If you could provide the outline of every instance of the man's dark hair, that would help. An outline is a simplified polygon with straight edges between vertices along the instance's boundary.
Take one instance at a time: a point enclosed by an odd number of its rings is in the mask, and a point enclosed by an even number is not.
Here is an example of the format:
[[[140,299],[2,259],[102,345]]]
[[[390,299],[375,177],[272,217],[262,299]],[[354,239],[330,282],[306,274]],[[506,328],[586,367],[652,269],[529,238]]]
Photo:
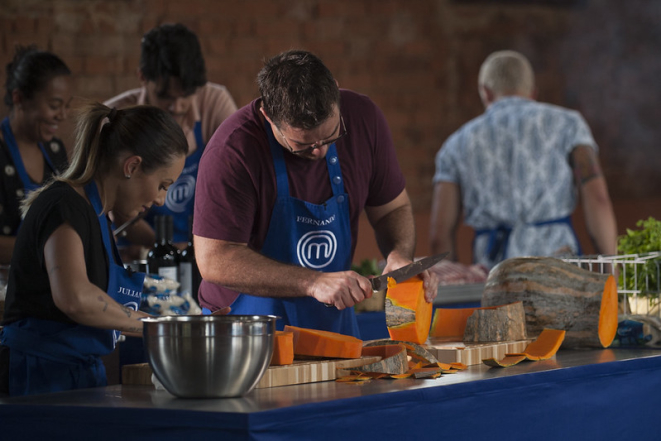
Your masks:
[[[181,86],[186,96],[194,93],[197,88],[207,83],[205,64],[199,41],[196,35],[185,26],[181,24],[164,24],[149,31],[143,36],[141,47],[140,70],[147,81],[162,81],[163,93],[167,87],[170,77],[175,77],[181,81]]]
[[[257,80],[265,112],[277,127],[283,122],[295,128],[308,129],[316,128],[332,115],[334,104],[339,105],[340,96],[337,84],[331,73],[318,57],[309,52],[301,50],[291,50],[275,56],[267,61],[258,75]]]

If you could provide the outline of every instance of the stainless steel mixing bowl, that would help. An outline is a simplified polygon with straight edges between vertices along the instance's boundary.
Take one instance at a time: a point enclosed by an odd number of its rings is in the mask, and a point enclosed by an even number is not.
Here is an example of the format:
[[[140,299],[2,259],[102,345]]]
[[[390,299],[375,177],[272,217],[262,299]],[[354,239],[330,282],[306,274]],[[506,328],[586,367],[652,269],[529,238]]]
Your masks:
[[[227,316],[167,316],[143,319],[144,325],[143,337],[148,360],[157,378],[169,392],[176,396],[185,398],[222,397],[235,397],[244,395],[255,387],[269,366],[274,347],[276,316],[252,316],[231,315]]]

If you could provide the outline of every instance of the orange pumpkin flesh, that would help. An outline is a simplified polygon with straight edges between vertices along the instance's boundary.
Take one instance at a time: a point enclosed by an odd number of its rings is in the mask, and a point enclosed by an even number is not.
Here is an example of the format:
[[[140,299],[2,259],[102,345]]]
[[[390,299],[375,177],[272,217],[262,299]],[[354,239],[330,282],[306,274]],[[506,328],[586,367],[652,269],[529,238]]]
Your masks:
[[[354,337],[332,332],[291,326],[286,325],[284,331],[293,332],[294,355],[334,358],[360,358],[362,350],[363,341]]]
[[[424,295],[423,281],[418,276],[397,284],[393,279],[389,279],[386,297],[386,323],[391,339],[422,344],[426,341],[429,334],[433,305],[427,302]]]
[[[274,343],[274,350],[270,365],[288,365],[293,364],[294,357],[293,336],[293,332],[276,331]]]

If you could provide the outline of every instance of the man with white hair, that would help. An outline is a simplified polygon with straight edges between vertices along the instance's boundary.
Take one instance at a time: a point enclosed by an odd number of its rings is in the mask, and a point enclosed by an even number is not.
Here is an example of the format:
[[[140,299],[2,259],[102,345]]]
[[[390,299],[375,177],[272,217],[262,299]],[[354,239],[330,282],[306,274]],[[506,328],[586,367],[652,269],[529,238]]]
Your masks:
[[[456,259],[455,233],[463,211],[464,222],[476,231],[473,246],[473,260],[490,268],[506,258],[521,256],[561,256],[581,254],[581,247],[570,220],[580,194],[587,228],[597,254],[615,254],[617,238],[616,223],[606,183],[597,158],[598,148],[585,121],[579,112],[535,101],[536,93],[533,70],[527,58],[515,51],[499,51],[490,55],[481,66],[477,87],[486,112],[464,125],[447,139],[437,155],[431,222],[431,253],[447,251]]]

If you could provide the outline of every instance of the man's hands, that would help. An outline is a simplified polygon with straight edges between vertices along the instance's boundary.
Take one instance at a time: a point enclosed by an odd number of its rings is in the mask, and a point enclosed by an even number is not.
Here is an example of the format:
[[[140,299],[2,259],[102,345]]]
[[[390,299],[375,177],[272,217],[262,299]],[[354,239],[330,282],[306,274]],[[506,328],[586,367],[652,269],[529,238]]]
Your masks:
[[[425,289],[425,298],[428,303],[433,302],[437,295],[439,282],[437,274],[428,270],[426,270],[419,275],[423,280],[423,285]],[[386,265],[383,271],[383,274],[396,270],[413,262],[409,259],[404,257],[393,251],[388,257]]]
[[[311,287],[309,295],[324,304],[335,307],[340,310],[351,307],[372,296],[373,292],[369,279],[353,271],[342,271],[344,272],[318,273]],[[427,270],[420,274],[425,291],[425,298],[428,303],[433,302],[437,295],[439,282],[437,274],[431,271]],[[411,263],[411,260],[392,252],[383,271],[384,274],[393,271]]]
[[[212,316],[225,315],[229,314],[229,313],[231,310],[232,309],[228,306],[227,306],[215,311],[211,314]]]
[[[360,302],[372,296],[372,289],[371,284],[368,279],[353,271],[345,271],[341,272],[319,273],[311,287],[309,295],[324,304],[335,307],[339,310],[351,307]]]

